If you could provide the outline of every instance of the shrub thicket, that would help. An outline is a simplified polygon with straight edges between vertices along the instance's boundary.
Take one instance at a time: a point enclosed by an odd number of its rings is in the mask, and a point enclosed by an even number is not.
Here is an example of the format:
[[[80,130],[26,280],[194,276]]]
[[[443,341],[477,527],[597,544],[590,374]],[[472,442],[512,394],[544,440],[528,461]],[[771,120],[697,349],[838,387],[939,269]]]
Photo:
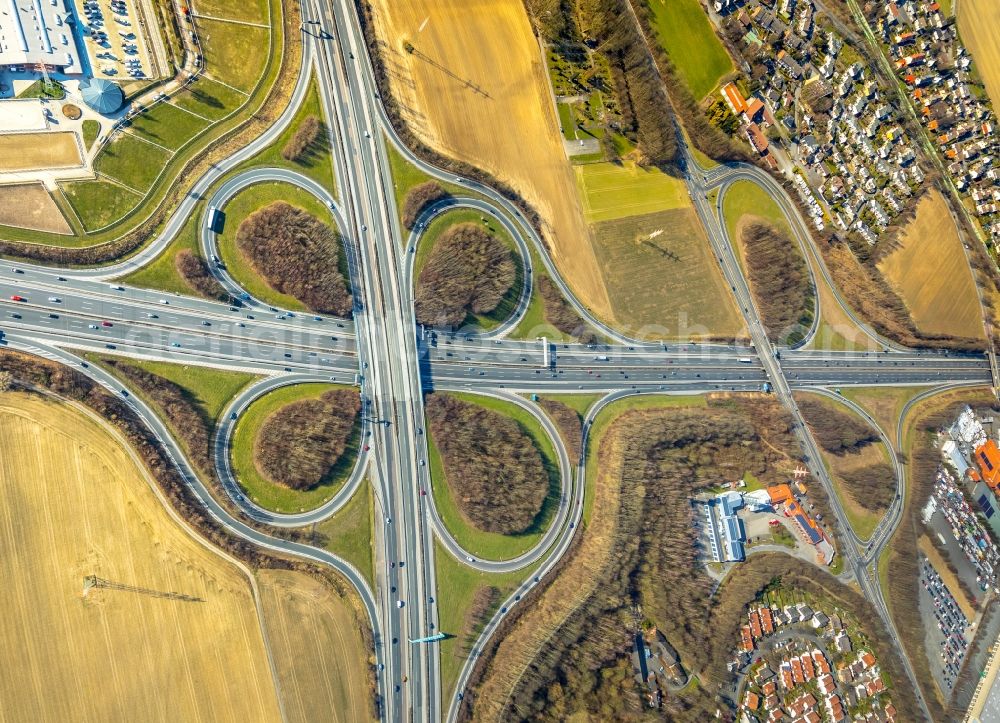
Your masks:
[[[410,189],[404,199],[402,219],[404,226],[408,229],[412,229],[423,210],[436,201],[449,197],[448,193],[438,182],[431,180],[420,184]]]
[[[293,134],[281,149],[281,156],[286,160],[294,162],[302,159],[319,138],[323,126],[316,116],[308,115],[300,124]]]
[[[812,322],[814,293],[805,262],[792,241],[772,226],[759,223],[751,223],[742,230],[742,241],[745,246],[750,285],[770,340],[779,343],[795,343],[801,340]]]
[[[797,401],[799,409],[816,438],[817,442],[828,452],[839,455],[859,451],[864,447],[880,440],[877,430],[851,412],[841,410],[826,402],[807,397]]]
[[[516,281],[516,265],[511,251],[502,241],[476,224],[462,223],[449,228],[437,239],[417,280],[414,301],[417,321],[432,326],[457,327],[470,314],[482,315],[494,312]]]
[[[257,433],[254,444],[254,463],[262,475],[274,482],[293,489],[308,490],[327,480],[342,459],[350,442],[360,408],[360,397],[355,389],[335,389],[324,393],[320,398],[296,401],[277,409],[266,418]]]
[[[484,531],[506,534],[522,533],[529,529],[539,514],[548,491],[548,476],[542,456],[530,435],[524,431],[516,421],[503,414],[446,394],[434,393],[426,397],[426,414],[432,434],[444,464],[447,484],[461,512],[474,526]]]
[[[178,273],[184,281],[192,290],[201,295],[213,299],[226,299],[228,295],[225,290],[216,278],[212,276],[204,259],[189,249],[181,249],[175,257],[175,267]]]
[[[351,313],[352,299],[345,279],[339,268],[339,241],[336,232],[308,212],[282,201],[277,201],[251,214],[238,226],[236,245],[253,267],[275,290],[295,297],[313,311],[345,316]]]

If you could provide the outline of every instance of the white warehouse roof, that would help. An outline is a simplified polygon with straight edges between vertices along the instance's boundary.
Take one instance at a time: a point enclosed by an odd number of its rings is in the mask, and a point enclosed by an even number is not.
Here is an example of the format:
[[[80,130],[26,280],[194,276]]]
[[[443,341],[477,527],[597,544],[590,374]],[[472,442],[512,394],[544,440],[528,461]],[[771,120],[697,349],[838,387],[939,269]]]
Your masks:
[[[83,73],[71,20],[72,16],[66,9],[65,0],[0,0],[0,65],[44,65],[61,68],[68,73]]]

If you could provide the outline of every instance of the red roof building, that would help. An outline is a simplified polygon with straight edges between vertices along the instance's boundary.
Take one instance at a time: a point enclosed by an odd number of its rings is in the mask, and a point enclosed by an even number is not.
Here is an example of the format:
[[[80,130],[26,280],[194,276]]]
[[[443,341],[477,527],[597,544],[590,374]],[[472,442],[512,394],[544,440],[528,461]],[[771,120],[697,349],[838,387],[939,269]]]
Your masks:
[[[793,658],[790,660],[793,681],[797,684],[805,682],[801,663],[798,658]]]
[[[977,448],[974,453],[975,460],[980,469],[983,479],[991,489],[995,490],[1000,484],[1000,450],[991,438],[985,444]]]
[[[769,635],[774,632],[773,620],[770,608],[766,607],[759,609],[759,613],[762,630],[765,635]]]
[[[760,704],[760,700],[758,695],[752,691],[748,691],[745,698],[745,706],[750,710],[754,711],[758,709]]]
[[[754,639],[759,639],[762,635],[760,620],[756,610],[751,610],[749,613],[749,618],[751,633]]]
[[[747,104],[741,93],[734,83],[729,82],[722,87],[721,92],[723,97],[735,115],[740,115],[747,110]]]
[[[769,143],[766,136],[756,123],[751,123],[747,128],[747,132],[748,138],[753,148],[761,155],[765,155],[768,150]]]

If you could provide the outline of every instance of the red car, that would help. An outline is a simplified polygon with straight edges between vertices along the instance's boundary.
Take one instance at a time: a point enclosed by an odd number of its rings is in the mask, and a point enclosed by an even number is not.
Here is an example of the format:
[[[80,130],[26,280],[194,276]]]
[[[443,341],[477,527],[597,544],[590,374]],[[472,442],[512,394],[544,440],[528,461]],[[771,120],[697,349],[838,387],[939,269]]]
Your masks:
[[[111,327],[114,325],[110,322],[105,320],[106,321],[102,321],[102,326],[105,327]]]
[[[27,300],[26,298],[18,295],[13,295],[9,298],[14,301],[19,302],[26,302]]]

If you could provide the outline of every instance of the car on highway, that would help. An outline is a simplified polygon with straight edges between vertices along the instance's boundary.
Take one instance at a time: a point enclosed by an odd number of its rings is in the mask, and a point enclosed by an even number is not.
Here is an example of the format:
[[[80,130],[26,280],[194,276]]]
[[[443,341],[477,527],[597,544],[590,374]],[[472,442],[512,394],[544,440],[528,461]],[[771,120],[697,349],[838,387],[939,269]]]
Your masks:
[[[57,303],[61,303],[61,299],[55,296],[51,296],[47,298],[49,302]]]
[[[23,270],[19,269],[15,267],[11,267],[11,271],[16,274],[24,274]]]
[[[159,318],[157,314],[153,313],[147,313],[146,316],[148,318],[155,319]]]
[[[106,328],[112,327],[114,325],[109,321],[105,320],[101,322],[101,326],[105,327]]]
[[[10,317],[14,319],[21,319],[22,317],[21,315],[15,312],[10,314]]]
[[[168,305],[169,303],[169,301],[163,298],[162,298],[157,302],[163,305]]]
[[[396,606],[401,609],[402,608],[403,608],[405,604],[403,600],[397,600]]]
[[[24,297],[19,295],[11,295],[10,299],[13,301],[18,302],[25,302],[28,300]]]
[[[124,287],[120,285],[112,284],[108,286],[110,289],[118,291],[123,291]]]
[[[88,327],[89,329],[96,330],[100,328],[97,324],[89,324]]]

